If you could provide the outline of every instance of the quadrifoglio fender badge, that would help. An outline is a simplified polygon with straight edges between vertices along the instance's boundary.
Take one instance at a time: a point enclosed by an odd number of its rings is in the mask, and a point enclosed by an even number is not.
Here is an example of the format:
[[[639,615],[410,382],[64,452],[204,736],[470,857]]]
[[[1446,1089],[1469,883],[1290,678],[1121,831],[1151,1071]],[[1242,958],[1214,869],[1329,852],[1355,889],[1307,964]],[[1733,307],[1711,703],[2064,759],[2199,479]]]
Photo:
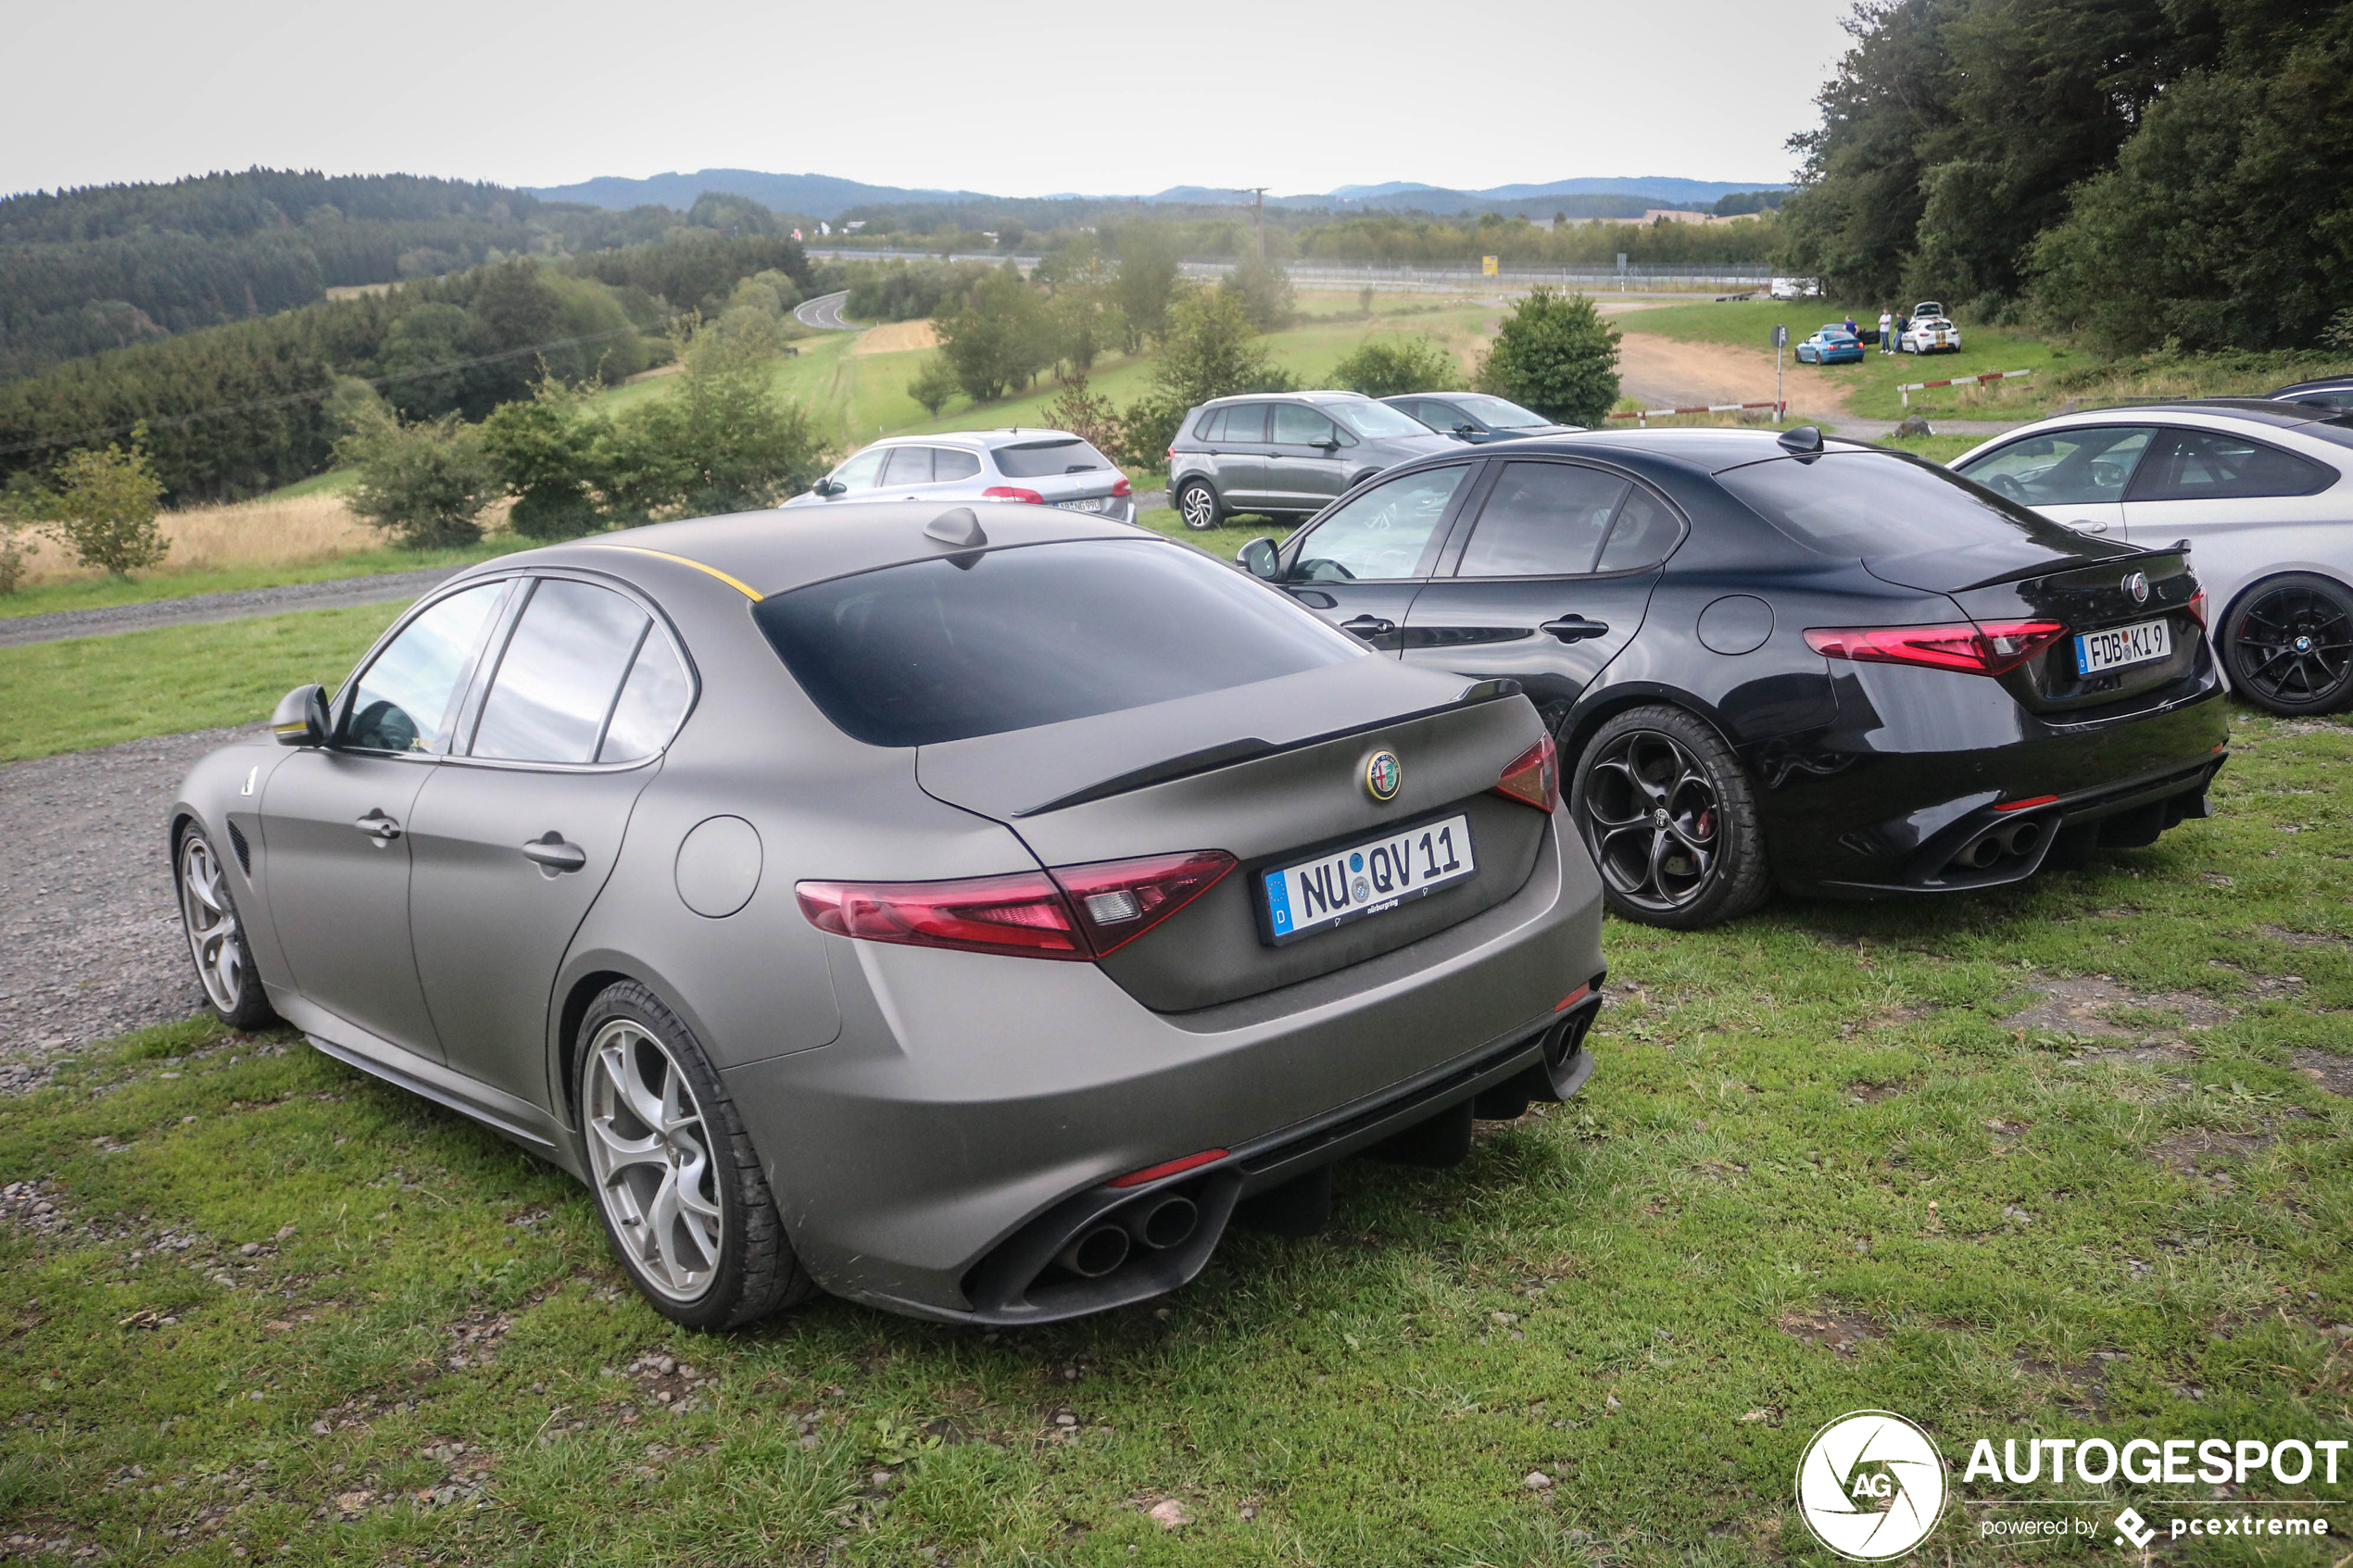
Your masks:
[[[1387,803],[1394,799],[1402,787],[1402,762],[1393,752],[1384,749],[1374,753],[1365,762],[1363,780],[1366,791],[1376,802]]]

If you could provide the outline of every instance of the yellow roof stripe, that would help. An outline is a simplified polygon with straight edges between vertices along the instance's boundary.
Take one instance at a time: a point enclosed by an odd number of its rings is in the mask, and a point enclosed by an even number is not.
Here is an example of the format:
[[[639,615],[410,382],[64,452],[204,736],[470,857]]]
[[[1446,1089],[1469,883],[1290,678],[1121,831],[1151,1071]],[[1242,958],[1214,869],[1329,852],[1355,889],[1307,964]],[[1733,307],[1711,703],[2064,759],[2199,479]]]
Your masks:
[[[617,549],[664,559],[699,571],[730,585],[755,602],[762,601],[764,596],[736,577],[712,566],[682,556],[646,547],[616,544],[597,544],[593,547]]]

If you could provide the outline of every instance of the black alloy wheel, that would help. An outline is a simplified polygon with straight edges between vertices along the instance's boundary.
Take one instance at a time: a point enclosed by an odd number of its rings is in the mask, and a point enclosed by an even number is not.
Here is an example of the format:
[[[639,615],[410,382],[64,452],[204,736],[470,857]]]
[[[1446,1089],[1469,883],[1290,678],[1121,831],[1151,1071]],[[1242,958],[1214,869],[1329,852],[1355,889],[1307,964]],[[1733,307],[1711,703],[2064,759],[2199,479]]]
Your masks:
[[[2322,575],[2296,572],[2263,583],[2245,596],[2228,617],[2221,640],[2233,686],[2249,701],[2277,715],[2309,715],[2335,711],[2353,698],[2353,590]]]
[[[1755,909],[1770,892],[1754,789],[1735,757],[1710,726],[1684,709],[1660,705],[1631,709],[1606,721],[1584,748],[1572,789],[1572,811],[1603,878],[1605,902],[1621,918],[1674,929],[1692,929],[1729,920]]]
[[[1224,508],[1214,489],[1206,482],[1191,481],[1180,487],[1176,498],[1176,508],[1185,526],[1192,531],[1210,531],[1219,526],[1224,517]]]

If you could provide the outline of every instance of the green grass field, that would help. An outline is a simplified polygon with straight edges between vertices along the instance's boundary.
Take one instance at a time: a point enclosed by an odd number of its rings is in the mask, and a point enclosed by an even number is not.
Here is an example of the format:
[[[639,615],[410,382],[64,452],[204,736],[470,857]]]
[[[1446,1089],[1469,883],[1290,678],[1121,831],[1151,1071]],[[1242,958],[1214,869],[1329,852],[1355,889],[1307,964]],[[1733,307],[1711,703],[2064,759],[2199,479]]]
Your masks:
[[[204,594],[392,573],[468,564],[533,546],[533,541],[501,533],[466,548],[414,551],[384,547],[297,564],[174,571],[167,565],[128,580],[110,577],[89,578],[33,585],[0,598],[0,618],[156,601]]]
[[[581,1189],[489,1133],[274,1035],[180,1024],[113,1043],[1,1108],[0,1315],[0,1554],[94,1552],[120,1563],[939,1564],[1826,1564],[1788,1505],[1794,1461],[1817,1425],[1854,1408],[1891,1407],[1928,1424],[1956,1469],[1975,1437],[2346,1436],[2353,1301],[2353,828],[2338,782],[2353,759],[2353,728],[2245,717],[2213,819],[2019,889],[1945,901],[1863,906],[1784,902],[1724,931],[1677,936],[1613,923],[1596,1076],[1570,1106],[1482,1130],[1469,1162],[1448,1172],[1345,1164],[1334,1229],[1315,1240],[1230,1237],[1202,1279],[1166,1298],[1058,1327],[1000,1333],[923,1324],[830,1300],[725,1337],[675,1332],[627,1291]],[[1919,1561],[2015,1564],[1957,1505]],[[2332,1565],[2345,1549],[2262,1544],[2197,1561]],[[2112,1562],[2105,1537],[2028,1549],[2035,1561]],[[2325,1497],[2345,1527],[2343,1486],[2255,1491]],[[1164,1531],[1147,1511],[1173,1500],[1190,1523]],[[2049,1493],[1974,1482],[1968,1498]]]
[[[265,721],[287,690],[309,682],[336,685],[403,606],[384,603],[0,647],[0,762],[98,746],[151,735]]]

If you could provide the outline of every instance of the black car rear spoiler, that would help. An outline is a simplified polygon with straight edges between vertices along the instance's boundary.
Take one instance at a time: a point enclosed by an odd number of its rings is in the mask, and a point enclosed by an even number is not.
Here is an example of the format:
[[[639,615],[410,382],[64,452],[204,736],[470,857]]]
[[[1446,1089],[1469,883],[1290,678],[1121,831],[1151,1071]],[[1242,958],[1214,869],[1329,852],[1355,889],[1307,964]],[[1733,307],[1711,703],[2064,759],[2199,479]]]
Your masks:
[[[1253,736],[1235,739],[1189,752],[1106,778],[1038,805],[1013,811],[1014,818],[1027,818],[1219,770],[1223,768],[1363,734],[1466,707],[1520,695],[1523,686],[1514,679],[1490,679],[1469,684],[1451,703],[1383,717],[1376,721],[1278,743]]]
[[[2068,566],[2046,563],[2002,573],[1946,592],[1960,593],[2070,571],[2109,567],[2179,554],[2186,559],[2192,549],[2192,542],[2184,537],[2169,546],[2129,549],[2118,555]]]

